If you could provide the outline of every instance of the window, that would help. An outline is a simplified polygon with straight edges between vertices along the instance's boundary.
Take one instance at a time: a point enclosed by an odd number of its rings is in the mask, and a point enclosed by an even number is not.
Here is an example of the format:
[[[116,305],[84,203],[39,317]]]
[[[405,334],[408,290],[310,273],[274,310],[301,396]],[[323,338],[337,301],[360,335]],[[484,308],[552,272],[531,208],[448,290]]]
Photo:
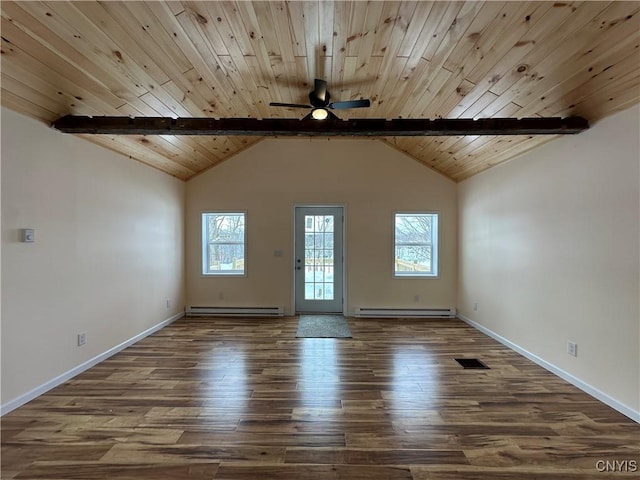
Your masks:
[[[438,213],[395,213],[394,276],[399,277],[434,277],[438,275]]]
[[[246,240],[245,213],[202,213],[202,219],[203,275],[245,275],[245,246]]]

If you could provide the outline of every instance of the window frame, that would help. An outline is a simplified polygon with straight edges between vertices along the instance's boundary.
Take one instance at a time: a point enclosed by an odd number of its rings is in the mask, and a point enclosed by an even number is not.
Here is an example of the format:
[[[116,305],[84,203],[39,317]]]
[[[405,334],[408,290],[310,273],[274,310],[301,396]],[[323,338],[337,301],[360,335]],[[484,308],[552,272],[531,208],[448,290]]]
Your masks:
[[[209,278],[230,277],[247,277],[247,212],[242,210],[208,210],[201,212],[201,276]],[[243,238],[242,242],[207,242],[208,233],[207,228],[207,219],[209,215],[243,216]],[[208,262],[210,245],[242,245],[244,252],[244,261],[242,271],[230,270],[209,270]]]
[[[435,279],[440,277],[439,254],[441,214],[437,211],[397,211],[393,213],[392,232],[393,237],[392,246],[392,273],[394,279]],[[396,226],[397,216],[431,216],[435,217],[435,228],[431,235],[431,242],[417,243],[397,243],[397,235]],[[433,272],[427,273],[414,272],[400,273],[396,270],[396,253],[398,245],[429,246],[432,248],[431,270]]]

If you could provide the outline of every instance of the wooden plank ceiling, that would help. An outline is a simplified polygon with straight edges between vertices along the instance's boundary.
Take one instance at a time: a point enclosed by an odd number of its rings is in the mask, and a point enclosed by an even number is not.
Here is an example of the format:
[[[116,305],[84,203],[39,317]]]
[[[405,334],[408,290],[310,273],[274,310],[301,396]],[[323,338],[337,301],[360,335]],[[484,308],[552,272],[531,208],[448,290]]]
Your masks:
[[[335,111],[342,118],[454,118],[582,116],[592,122],[640,102],[640,2],[376,2],[283,1],[229,2],[111,2],[15,2],[2,0],[2,105],[49,123],[66,114],[100,116],[105,115],[195,117],[302,118],[308,110],[270,107],[269,102],[307,103],[314,77],[328,80],[332,101],[371,98],[371,108]],[[261,137],[150,135],[146,136],[84,135],[87,139],[185,180],[229,158]],[[466,136],[442,137],[384,137],[384,141],[458,182],[550,140],[554,136]]]

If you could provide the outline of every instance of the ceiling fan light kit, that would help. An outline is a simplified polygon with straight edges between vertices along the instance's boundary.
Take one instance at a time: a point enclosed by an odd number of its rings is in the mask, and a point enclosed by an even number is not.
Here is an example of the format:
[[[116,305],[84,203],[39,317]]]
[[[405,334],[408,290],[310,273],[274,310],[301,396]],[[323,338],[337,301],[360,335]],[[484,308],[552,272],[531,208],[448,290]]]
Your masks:
[[[322,108],[314,108],[311,113],[311,117],[316,120],[325,120],[329,116],[329,112],[326,109]]]

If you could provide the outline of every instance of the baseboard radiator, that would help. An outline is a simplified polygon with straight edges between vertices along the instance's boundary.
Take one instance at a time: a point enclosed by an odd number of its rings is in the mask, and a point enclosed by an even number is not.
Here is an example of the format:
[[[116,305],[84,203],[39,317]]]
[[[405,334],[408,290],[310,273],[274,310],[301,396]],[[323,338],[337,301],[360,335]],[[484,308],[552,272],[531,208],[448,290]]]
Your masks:
[[[455,308],[404,308],[382,307],[356,307],[355,312],[355,317],[364,318],[453,318],[457,315]]]
[[[186,316],[211,316],[234,317],[284,317],[284,307],[245,307],[223,306],[186,306]]]

